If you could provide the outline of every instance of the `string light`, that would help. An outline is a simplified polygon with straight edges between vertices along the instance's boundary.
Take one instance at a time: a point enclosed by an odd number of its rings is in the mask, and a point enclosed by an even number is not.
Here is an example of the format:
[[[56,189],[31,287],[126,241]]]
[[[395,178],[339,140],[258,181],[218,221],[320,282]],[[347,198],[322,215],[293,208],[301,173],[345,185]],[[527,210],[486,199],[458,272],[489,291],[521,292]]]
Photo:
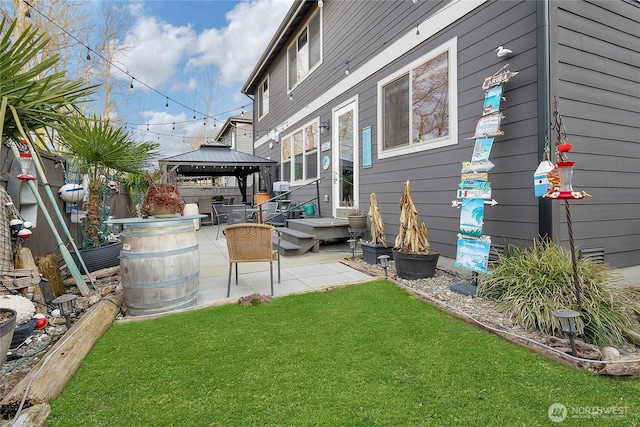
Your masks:
[[[345,75],[349,75],[350,73],[349,65],[349,61],[347,61],[349,60],[345,61],[345,65],[346,67],[345,71]]]
[[[169,99],[167,95],[166,100],[165,108],[168,109],[169,107]]]
[[[87,60],[91,60],[90,52],[90,48],[88,46],[87,48],[87,53],[86,58]]]
[[[133,81],[136,79],[132,77],[132,78],[129,89],[132,90],[134,89]]]
[[[416,26],[416,35],[419,39],[420,35],[419,26]]]

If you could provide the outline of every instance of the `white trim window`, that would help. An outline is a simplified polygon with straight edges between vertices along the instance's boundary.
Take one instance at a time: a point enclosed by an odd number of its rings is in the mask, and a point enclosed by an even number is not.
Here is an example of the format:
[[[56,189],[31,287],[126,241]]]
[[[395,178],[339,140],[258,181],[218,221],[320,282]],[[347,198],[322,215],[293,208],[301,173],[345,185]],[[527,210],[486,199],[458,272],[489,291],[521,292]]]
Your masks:
[[[288,90],[290,91],[319,66],[322,61],[322,36],[321,13],[317,13],[308,22],[297,36],[292,44],[287,48],[288,82]]]
[[[318,134],[319,122],[316,120],[307,124],[282,138],[282,163],[281,168],[282,174],[282,180],[300,184],[318,177],[319,167],[318,152],[319,132]]]
[[[456,144],[457,140],[457,39],[452,40],[423,56],[378,83],[378,158],[386,158]]]
[[[260,119],[266,115],[269,111],[269,76],[267,76],[260,86],[259,90],[258,105],[258,118]]]

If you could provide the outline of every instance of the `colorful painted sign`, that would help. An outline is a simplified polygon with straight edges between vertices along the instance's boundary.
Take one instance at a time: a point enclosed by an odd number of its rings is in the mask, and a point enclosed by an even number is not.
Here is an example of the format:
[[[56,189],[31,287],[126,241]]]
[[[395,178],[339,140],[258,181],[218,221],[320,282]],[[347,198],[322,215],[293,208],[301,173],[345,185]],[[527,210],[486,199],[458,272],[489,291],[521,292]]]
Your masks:
[[[483,116],[499,112],[503,93],[503,85],[499,85],[492,88],[490,88],[485,92],[485,96],[483,112]]]
[[[494,139],[493,137],[485,137],[481,138],[477,138],[475,141],[474,150],[472,156],[471,162],[479,162],[488,161]]]
[[[491,199],[491,188],[486,189],[461,189],[457,190],[457,198],[460,199],[466,198],[483,199]]]
[[[495,166],[489,159],[484,161],[474,162],[462,162],[462,166],[461,173],[480,172],[487,172],[491,170]]]
[[[488,263],[490,248],[490,242],[475,240],[459,239],[457,245],[457,254],[455,264],[456,267],[464,268],[481,273],[486,273],[488,268]]]
[[[497,136],[505,134],[500,129],[501,121],[503,117],[501,113],[495,113],[490,115],[481,117],[477,122],[475,132],[472,138],[476,138]]]
[[[504,67],[500,71],[492,76],[485,78],[482,87],[482,89],[486,90],[492,87],[499,85],[508,81],[513,77],[519,73],[517,72],[512,72],[504,69]]]
[[[488,178],[488,173],[484,172],[474,172],[470,173],[462,173],[461,176],[461,182],[464,183],[468,183],[487,182]]]
[[[474,238],[478,238],[482,237],[483,230],[484,204],[483,199],[472,199],[464,198],[462,201],[460,216],[460,227],[459,232],[463,237]]]

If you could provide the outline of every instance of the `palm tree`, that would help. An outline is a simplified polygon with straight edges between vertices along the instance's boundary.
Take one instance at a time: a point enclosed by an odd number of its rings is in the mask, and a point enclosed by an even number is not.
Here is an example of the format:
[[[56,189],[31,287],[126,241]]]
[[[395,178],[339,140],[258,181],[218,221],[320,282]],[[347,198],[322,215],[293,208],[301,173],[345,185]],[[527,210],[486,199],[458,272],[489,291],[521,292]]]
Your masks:
[[[48,129],[55,128],[68,117],[71,112],[78,111],[78,105],[86,100],[96,86],[85,86],[83,81],[70,81],[64,72],[52,72],[60,58],[57,54],[43,59],[39,58],[50,41],[30,26],[15,40],[12,36],[16,21],[8,25],[4,18],[0,22],[0,132],[4,143],[6,138],[15,142],[24,138],[33,142],[33,138],[41,139],[38,147],[48,149],[42,137]],[[37,58],[41,61],[32,66]]]
[[[114,126],[107,120],[102,120],[98,117],[88,118],[77,116],[66,121],[64,125],[58,130],[60,146],[70,154],[78,171],[87,175],[89,183],[87,209],[87,216],[85,220],[82,245],[84,249],[102,246],[107,243],[105,227],[100,214],[101,199],[104,177],[113,171],[132,173],[139,173],[143,171],[148,161],[158,153],[159,144],[151,142],[138,142],[134,140],[133,135],[122,128]]]

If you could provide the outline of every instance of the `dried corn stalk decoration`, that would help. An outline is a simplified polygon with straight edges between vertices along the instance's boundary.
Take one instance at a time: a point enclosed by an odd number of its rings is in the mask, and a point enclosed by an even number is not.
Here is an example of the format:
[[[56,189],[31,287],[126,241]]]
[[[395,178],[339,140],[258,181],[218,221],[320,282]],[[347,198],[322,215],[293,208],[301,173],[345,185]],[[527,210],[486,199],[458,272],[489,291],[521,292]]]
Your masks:
[[[381,244],[387,247],[386,239],[383,220],[378,207],[376,194],[371,192],[370,199],[370,209],[368,213],[371,220],[371,244]]]
[[[404,189],[399,203],[401,212],[400,215],[400,229],[395,241],[395,245],[400,251],[408,253],[430,253],[430,245],[428,241],[428,231],[424,222],[418,224],[418,213],[410,194],[410,188],[409,181],[404,182]]]

